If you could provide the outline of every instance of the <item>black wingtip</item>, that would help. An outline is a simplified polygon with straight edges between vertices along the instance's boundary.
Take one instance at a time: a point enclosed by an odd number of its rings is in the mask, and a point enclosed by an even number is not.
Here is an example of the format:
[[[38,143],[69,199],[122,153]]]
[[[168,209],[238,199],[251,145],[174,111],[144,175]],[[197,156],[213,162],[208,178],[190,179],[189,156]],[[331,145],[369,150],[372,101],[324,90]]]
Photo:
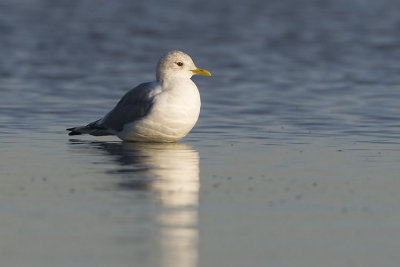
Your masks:
[[[83,134],[82,133],[75,131],[70,131],[72,132],[68,133],[69,136],[79,135]]]
[[[70,131],[68,134],[70,136],[79,135],[83,134],[77,131],[74,130],[77,128],[73,127],[72,128],[68,128],[65,130]]]

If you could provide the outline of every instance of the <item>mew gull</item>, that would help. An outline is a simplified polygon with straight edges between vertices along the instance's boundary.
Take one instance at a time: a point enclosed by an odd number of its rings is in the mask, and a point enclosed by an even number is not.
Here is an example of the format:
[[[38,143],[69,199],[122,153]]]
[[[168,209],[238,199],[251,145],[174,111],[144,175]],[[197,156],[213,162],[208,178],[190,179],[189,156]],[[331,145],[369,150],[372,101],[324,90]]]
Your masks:
[[[197,68],[189,55],[180,51],[171,51],[164,55],[160,60],[157,66],[156,81],[152,82],[142,83],[125,94],[115,107],[107,114],[104,117],[85,126],[75,127],[67,129],[70,135],[90,134],[95,136],[114,135],[125,141],[154,142],[175,142],[187,135],[197,121],[199,116],[201,103],[198,88],[191,79],[193,74],[197,74],[209,76],[212,75],[206,70]]]

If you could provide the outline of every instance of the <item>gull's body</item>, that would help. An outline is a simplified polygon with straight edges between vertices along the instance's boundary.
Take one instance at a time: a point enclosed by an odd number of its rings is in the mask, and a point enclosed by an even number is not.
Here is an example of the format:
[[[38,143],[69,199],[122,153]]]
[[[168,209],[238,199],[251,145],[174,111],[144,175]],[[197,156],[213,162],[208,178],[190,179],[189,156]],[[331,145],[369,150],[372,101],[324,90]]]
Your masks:
[[[128,92],[110,112],[101,119],[84,126],[66,129],[70,131],[69,135],[89,134],[97,136],[104,135],[115,135],[125,141],[158,142],[174,142],[184,137],[193,127],[197,121],[200,111],[201,104],[199,91],[193,81],[190,79],[193,74],[210,75],[208,71],[202,69],[196,68],[191,58],[185,53],[178,51],[173,51],[166,54],[160,61],[157,67],[157,81],[141,84]]]

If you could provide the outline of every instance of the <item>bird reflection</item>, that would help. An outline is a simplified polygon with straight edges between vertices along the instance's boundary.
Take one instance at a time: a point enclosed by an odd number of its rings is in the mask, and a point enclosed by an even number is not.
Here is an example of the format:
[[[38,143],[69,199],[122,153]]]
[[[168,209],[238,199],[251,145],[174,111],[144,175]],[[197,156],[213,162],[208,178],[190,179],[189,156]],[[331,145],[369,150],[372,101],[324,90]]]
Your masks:
[[[149,191],[155,194],[151,194],[162,207],[154,218],[161,227],[159,234],[159,245],[161,249],[160,265],[167,267],[184,267],[197,265],[197,254],[198,232],[197,226],[198,218],[199,168],[199,153],[189,146],[181,143],[162,144],[148,143],[102,142],[89,142],[89,146],[110,156],[112,160],[118,164],[116,169],[109,170],[109,174],[117,174],[120,179],[116,184],[122,188],[132,190]],[[82,148],[83,141],[70,140],[70,143]]]

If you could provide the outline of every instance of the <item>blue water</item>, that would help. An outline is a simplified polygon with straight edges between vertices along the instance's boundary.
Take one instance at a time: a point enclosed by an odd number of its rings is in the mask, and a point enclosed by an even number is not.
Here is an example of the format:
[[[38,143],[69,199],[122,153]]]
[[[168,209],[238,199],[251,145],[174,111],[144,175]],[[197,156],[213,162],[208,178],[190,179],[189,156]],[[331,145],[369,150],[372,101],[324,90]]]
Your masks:
[[[282,0],[237,2],[225,0],[211,2],[187,1],[92,1],[1,0],[0,5],[0,260],[4,266],[280,266],[397,266],[400,259],[398,254],[400,215],[398,190],[400,186],[400,1],[330,0]],[[154,79],[156,62],[164,52],[177,49],[183,50],[192,56],[197,66],[209,70],[214,76],[193,78],[200,90],[203,105],[199,121],[191,133],[177,144],[129,144],[112,137],[67,137],[65,128],[96,120],[110,110],[125,92],[140,83]]]

